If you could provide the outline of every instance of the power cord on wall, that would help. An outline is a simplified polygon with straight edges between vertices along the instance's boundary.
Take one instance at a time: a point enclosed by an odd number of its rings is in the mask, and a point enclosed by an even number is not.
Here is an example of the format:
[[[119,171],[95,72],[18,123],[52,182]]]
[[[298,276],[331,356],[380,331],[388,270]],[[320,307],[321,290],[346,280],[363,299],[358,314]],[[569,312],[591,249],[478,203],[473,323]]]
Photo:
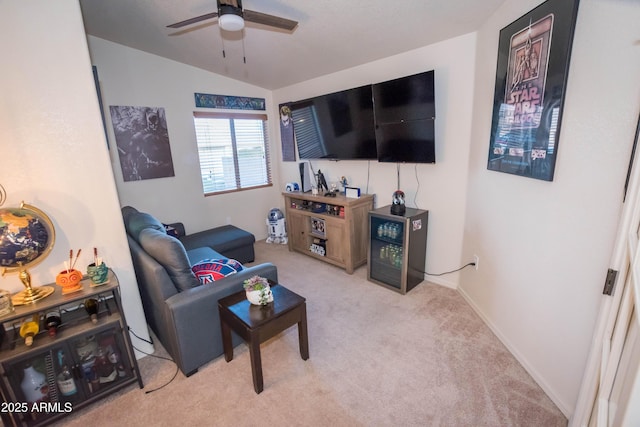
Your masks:
[[[367,163],[367,172],[366,187],[365,194],[369,194],[370,173],[370,171],[371,161],[369,160]]]
[[[179,371],[177,364],[176,365],[176,371],[173,376],[169,381],[162,385],[154,389],[148,390],[145,391],[145,395],[161,389],[165,387],[171,383],[176,377]],[[171,358],[160,356],[146,352],[132,345],[134,349],[146,355],[160,359],[166,360],[175,363]],[[137,338],[142,341],[153,345],[153,340],[147,340],[139,336],[128,326],[129,332]]]
[[[472,266],[476,266],[476,262],[473,261],[466,264],[459,268],[453,270],[440,273],[430,273],[426,271],[421,271],[421,273],[426,274],[432,276],[440,276],[457,272],[467,267]],[[417,162],[414,166],[414,172],[417,185],[416,190],[414,194],[414,204],[417,210],[419,208],[417,202],[417,196],[419,192],[420,184],[417,168]],[[397,163],[397,188],[400,189],[400,163]]]
[[[469,262],[461,267],[454,270],[444,272],[440,273],[430,273],[426,271],[420,271],[423,273],[432,276],[441,276],[447,274],[453,273],[461,270],[467,267],[471,266],[475,266],[477,264],[474,262]]]
[[[419,193],[420,187],[420,183],[418,175],[417,167],[417,163],[415,164],[414,165],[414,171],[417,184],[417,186],[416,190],[414,194],[414,205],[415,205],[418,210],[419,208],[417,202],[417,196]]]
[[[154,343],[152,339],[150,340],[143,338],[138,335],[132,330],[130,326],[128,326],[128,331],[137,338],[142,341],[147,343],[151,345],[154,345]],[[147,354],[146,352],[145,354]]]
[[[417,167],[418,163],[414,164],[414,170],[415,178],[417,185],[417,187],[414,193],[413,202],[414,205],[416,209],[420,209],[417,202],[417,195],[419,194],[420,186],[420,181],[418,175]],[[401,189],[400,182],[400,163],[396,163],[397,167],[397,189]],[[405,193],[407,193],[406,190]]]

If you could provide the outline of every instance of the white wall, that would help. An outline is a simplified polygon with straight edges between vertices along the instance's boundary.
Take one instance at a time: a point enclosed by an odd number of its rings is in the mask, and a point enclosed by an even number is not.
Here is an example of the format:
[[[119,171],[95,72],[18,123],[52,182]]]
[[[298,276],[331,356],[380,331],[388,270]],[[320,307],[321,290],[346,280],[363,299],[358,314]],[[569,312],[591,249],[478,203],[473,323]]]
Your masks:
[[[436,164],[400,164],[400,188],[405,192],[407,206],[429,210],[426,268],[427,272],[438,273],[454,269],[473,259],[461,260],[467,176],[470,130],[472,115],[472,102],[475,49],[475,34],[470,34],[332,74],[274,91],[274,107],[284,102],[298,100],[435,69],[436,117],[435,127],[436,143]],[[348,179],[349,185],[359,187],[365,192],[376,195],[376,207],[390,205],[392,193],[397,189],[397,165],[392,163],[380,163],[376,161],[318,161],[311,161],[314,170],[321,169],[328,182],[338,181],[342,175]],[[281,186],[290,181],[300,181],[297,163],[288,162],[281,165]],[[431,281],[456,288],[458,279],[458,272],[450,275],[430,278]]]
[[[97,38],[88,36],[92,62],[98,70],[110,144],[110,155],[121,205],[130,205],[156,216],[164,223],[182,221],[190,233],[229,223],[250,231],[259,239],[265,238],[267,233],[266,218],[270,209],[279,206],[281,187],[277,185],[279,181],[277,152],[272,157],[274,187],[256,189],[233,193],[204,197],[200,175],[193,116],[194,111],[224,111],[226,110],[195,108],[194,93],[203,93],[266,98],[268,114],[271,109],[271,92],[267,90],[156,56]],[[175,176],[124,183],[108,107],[112,106],[138,106],[161,107],[165,109]],[[271,129],[278,127],[278,112],[269,115]]]
[[[56,232],[55,246],[47,259],[30,270],[33,287],[53,283],[71,249],[84,251],[76,266],[84,269],[92,260],[92,248],[97,247],[108,265],[113,268],[120,281],[124,308],[129,324],[138,335],[149,339],[123,226],[101,121],[80,9],[77,2],[24,1],[20,2],[0,2],[0,24],[3,28],[0,43],[2,74],[0,81],[0,142],[2,149],[0,160],[0,182],[7,191],[6,207],[18,206],[22,200],[41,209],[52,219]],[[2,288],[15,292],[24,289],[16,274],[7,274],[0,282]],[[134,344],[146,352],[153,349],[132,336]]]
[[[475,94],[469,170],[463,258],[478,254],[481,260],[479,271],[464,271],[459,289],[567,416],[573,412],[589,348],[622,202],[622,191],[639,112],[640,88],[640,3],[626,0],[581,0],[572,56],[554,182],[545,182],[487,170],[487,152],[490,132],[499,30],[542,2],[531,0],[508,0],[478,33]]]

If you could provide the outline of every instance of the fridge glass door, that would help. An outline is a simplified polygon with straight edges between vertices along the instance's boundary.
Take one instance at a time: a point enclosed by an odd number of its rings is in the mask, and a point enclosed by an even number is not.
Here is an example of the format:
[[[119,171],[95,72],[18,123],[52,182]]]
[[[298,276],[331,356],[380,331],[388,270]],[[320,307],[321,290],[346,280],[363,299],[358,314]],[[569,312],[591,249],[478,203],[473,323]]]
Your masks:
[[[370,270],[370,275],[372,279],[379,281],[400,289],[402,282],[403,255],[404,222],[390,220],[389,218],[372,215],[370,218],[370,257],[371,261]]]

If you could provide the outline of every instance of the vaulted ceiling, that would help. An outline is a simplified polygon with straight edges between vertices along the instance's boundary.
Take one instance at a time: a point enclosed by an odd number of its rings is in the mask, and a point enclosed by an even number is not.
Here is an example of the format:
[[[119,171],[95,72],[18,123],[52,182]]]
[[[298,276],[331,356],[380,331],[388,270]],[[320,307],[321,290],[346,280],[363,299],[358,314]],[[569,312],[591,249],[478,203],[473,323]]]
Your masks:
[[[228,32],[220,29],[215,18],[178,29],[166,28],[170,24],[218,10],[214,0],[80,0],[87,34],[203,69],[268,89],[276,89],[475,31],[506,0],[243,0],[243,8],[298,21],[298,26],[291,32],[248,22],[243,32]]]

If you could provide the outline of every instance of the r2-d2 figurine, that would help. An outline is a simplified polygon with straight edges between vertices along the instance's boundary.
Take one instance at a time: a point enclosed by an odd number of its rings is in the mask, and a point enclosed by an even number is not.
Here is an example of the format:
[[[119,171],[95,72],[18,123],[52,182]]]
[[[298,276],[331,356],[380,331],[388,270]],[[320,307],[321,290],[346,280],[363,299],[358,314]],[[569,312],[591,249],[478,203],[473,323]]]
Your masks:
[[[266,221],[268,228],[268,236],[265,243],[274,243],[287,244],[288,240],[286,232],[286,225],[284,216],[281,210],[277,208],[272,208],[269,213]]]

